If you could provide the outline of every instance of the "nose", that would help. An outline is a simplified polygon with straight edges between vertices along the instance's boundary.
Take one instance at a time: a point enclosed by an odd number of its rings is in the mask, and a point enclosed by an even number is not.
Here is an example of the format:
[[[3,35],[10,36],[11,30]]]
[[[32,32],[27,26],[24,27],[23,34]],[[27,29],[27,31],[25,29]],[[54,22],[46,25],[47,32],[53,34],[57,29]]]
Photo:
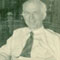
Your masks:
[[[30,14],[29,19],[34,19],[34,14]]]

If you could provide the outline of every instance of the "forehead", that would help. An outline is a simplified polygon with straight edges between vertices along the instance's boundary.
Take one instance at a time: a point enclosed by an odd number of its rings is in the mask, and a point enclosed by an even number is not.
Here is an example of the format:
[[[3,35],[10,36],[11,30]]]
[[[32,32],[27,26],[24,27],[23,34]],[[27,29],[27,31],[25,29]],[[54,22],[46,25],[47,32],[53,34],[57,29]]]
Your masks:
[[[36,11],[40,9],[40,8],[39,4],[31,2],[25,2],[23,5],[23,11]]]

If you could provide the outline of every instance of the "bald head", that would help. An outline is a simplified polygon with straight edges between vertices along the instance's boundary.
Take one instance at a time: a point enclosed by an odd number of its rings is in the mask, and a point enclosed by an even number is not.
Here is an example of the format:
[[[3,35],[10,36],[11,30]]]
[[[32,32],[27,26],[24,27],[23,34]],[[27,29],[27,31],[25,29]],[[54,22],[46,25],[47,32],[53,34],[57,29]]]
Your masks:
[[[41,2],[43,1],[37,0],[30,0],[26,1],[23,5],[23,11],[27,9],[31,10],[29,9],[33,10],[31,8],[39,10],[40,14],[44,15],[43,16],[43,20],[44,18],[45,20],[46,14],[47,9],[45,3]]]
[[[22,13],[25,21],[28,26],[33,27],[31,26],[36,27],[37,27],[42,25],[42,21],[45,19],[46,15],[46,9],[47,11],[46,6],[43,2],[42,2],[39,0],[30,0],[26,1],[23,5],[23,12]]]

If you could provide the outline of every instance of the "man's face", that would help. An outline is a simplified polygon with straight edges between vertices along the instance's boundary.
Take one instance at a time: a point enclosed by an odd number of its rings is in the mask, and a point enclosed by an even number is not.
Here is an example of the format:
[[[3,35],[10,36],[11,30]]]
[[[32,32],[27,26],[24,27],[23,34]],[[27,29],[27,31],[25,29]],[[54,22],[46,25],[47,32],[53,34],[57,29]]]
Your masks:
[[[23,5],[23,12],[22,12],[25,22],[28,26],[28,27],[32,28],[36,28],[37,27],[41,24],[42,24],[42,15],[40,10],[40,6],[36,4],[30,3],[29,4]]]

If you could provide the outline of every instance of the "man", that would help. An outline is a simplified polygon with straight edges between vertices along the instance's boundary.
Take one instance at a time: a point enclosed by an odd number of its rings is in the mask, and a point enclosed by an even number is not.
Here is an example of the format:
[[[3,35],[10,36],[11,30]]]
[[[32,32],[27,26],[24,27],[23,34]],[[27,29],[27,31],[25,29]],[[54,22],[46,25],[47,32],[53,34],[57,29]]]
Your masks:
[[[3,60],[10,60],[8,59],[15,60],[60,60],[60,35],[59,34],[52,31],[53,30],[45,29],[43,26],[43,20],[45,19],[46,15],[46,10],[47,12],[46,6],[42,1],[38,0],[28,0],[30,1],[26,1],[23,5],[23,10],[22,14],[24,18],[25,22],[26,23],[28,27],[22,28],[15,30],[12,36],[8,39],[7,44],[0,48],[0,59]],[[30,34],[31,33],[33,34]],[[31,42],[28,42],[29,41]]]

